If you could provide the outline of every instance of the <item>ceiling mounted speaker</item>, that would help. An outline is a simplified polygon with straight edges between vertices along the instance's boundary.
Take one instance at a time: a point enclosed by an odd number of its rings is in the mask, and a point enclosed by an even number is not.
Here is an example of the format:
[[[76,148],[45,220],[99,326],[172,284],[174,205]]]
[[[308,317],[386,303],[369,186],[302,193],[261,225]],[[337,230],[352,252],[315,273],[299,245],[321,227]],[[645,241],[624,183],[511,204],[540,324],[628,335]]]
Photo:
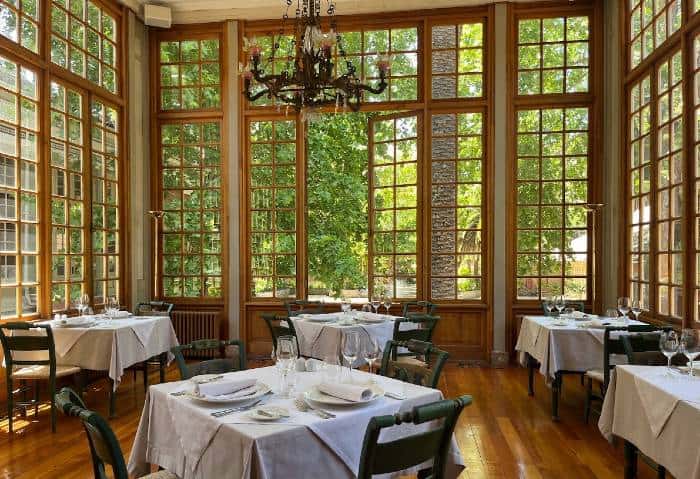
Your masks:
[[[166,28],[170,28],[172,24],[171,8],[155,5],[144,4],[144,20],[146,25],[155,27]]]

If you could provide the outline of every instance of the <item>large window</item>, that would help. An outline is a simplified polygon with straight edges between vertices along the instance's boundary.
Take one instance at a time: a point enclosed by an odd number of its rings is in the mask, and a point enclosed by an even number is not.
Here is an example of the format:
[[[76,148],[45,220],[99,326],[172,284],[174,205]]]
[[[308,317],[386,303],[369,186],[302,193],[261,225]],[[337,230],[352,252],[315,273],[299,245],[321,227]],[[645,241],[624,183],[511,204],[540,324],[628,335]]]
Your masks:
[[[38,101],[40,97],[38,77],[36,72],[0,55],[0,159],[1,163],[0,176],[0,318],[30,316],[39,312],[39,221],[38,192],[41,177],[39,173],[40,153],[39,139],[40,125]]]
[[[0,0],[0,34],[10,40],[35,53],[39,52],[39,12],[40,4],[39,0]]]
[[[634,68],[638,65],[680,28],[682,19],[682,0],[631,0],[629,3],[628,32],[630,66]]]

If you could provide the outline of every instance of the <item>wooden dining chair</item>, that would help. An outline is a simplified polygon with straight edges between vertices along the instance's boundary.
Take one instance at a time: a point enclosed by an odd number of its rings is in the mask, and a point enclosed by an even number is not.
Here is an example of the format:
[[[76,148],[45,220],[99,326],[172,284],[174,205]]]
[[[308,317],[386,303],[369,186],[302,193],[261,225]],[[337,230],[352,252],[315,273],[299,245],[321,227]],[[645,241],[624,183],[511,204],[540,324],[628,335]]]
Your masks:
[[[410,301],[402,304],[402,317],[406,318],[410,316],[417,315],[427,315],[432,316],[437,309],[437,305],[428,301]]]
[[[322,314],[324,311],[324,306],[321,302],[317,301],[297,300],[285,302],[285,307],[287,311],[288,316],[291,317],[296,316],[300,314]]]
[[[273,351],[275,350],[278,338],[281,336],[293,336],[297,343],[297,348],[299,348],[299,343],[295,328],[293,323],[289,317],[279,316],[273,313],[262,313],[261,316],[265,322],[270,333]]]
[[[667,359],[660,350],[660,338],[662,332],[673,330],[671,326],[659,327],[652,326],[643,333],[623,337],[622,340],[628,364],[637,365],[642,365],[663,366],[667,365]],[[682,355],[677,355],[672,359],[672,364],[679,365],[684,365],[686,360]]]
[[[188,344],[180,345],[172,348],[171,351],[174,355],[180,374],[182,380],[189,379],[194,376],[205,374],[217,374],[245,370],[246,368],[246,355],[244,342],[240,340],[231,340],[204,339],[194,341]],[[184,356],[189,352],[208,352],[219,357],[202,361],[197,363],[187,363]],[[235,348],[235,352],[230,350]]]
[[[394,473],[414,467],[432,459],[433,463],[430,468],[419,472],[418,478],[429,477],[433,479],[440,479],[444,477],[451,445],[454,428],[463,408],[472,402],[471,396],[465,395],[453,400],[444,400],[416,407],[410,411],[393,415],[377,416],[370,419],[364,438],[359,470],[358,479],[369,479],[376,475]],[[429,430],[386,442],[379,442],[379,437],[383,430],[407,424],[419,425],[430,421],[441,421],[440,425]]]
[[[589,418],[592,406],[595,401],[602,402],[610,380],[610,373],[614,367],[613,358],[614,355],[625,355],[624,347],[619,335],[613,335],[613,333],[627,331],[627,327],[613,327],[609,326],[605,328],[603,343],[603,369],[593,369],[586,371],[584,376],[586,381],[586,394],[584,410],[584,421],[587,425]],[[598,383],[600,392],[598,395],[594,390],[593,384]]]
[[[149,302],[143,302],[138,304],[135,313],[136,316],[170,316],[175,304],[161,301],[151,301]]]
[[[33,406],[35,411],[35,418],[38,412],[39,399],[38,394],[38,382],[47,382],[51,408],[51,424],[52,432],[56,433],[56,419],[54,398],[57,378],[73,376],[77,387],[82,390],[79,373],[82,369],[76,366],[60,366],[56,364],[55,344],[51,327],[47,323],[43,325],[25,322],[11,322],[0,325],[0,341],[4,352],[7,390],[7,400],[9,432],[13,433],[13,413],[17,405],[21,407]],[[14,383],[15,379],[23,384],[29,381],[34,382],[34,399],[15,402],[14,397],[15,392]],[[27,355],[37,356],[27,359]]]
[[[413,339],[428,342],[432,342],[434,330],[440,318],[439,316],[434,316],[423,314],[416,314],[409,317],[399,318],[394,321],[394,328],[392,338],[395,341],[407,341]],[[405,324],[413,325],[411,329],[403,329],[401,326]]]
[[[379,373],[380,375],[431,388],[437,388],[441,372],[449,356],[447,352],[439,349],[430,343],[416,340],[407,341],[388,341],[384,349]],[[411,357],[401,356],[396,353],[400,349],[406,349]]]
[[[160,354],[140,363],[133,365],[129,369],[133,370],[135,380],[137,371],[141,371],[143,375],[143,382],[144,390],[147,391],[149,383],[149,371],[152,366],[158,369],[159,377],[161,383],[165,381],[165,374],[167,363],[167,351]],[[161,301],[140,302],[136,308],[134,316],[161,316],[170,317],[175,304]]]
[[[108,423],[97,413],[86,408],[84,403],[74,391],[66,387],[61,390],[55,397],[55,402],[65,415],[80,418],[86,433],[92,460],[95,479],[105,479],[109,478],[120,479],[129,479],[125,460],[118,440]],[[161,471],[140,477],[143,479],[177,479],[177,476],[167,471]],[[109,467],[111,474],[107,473]]]

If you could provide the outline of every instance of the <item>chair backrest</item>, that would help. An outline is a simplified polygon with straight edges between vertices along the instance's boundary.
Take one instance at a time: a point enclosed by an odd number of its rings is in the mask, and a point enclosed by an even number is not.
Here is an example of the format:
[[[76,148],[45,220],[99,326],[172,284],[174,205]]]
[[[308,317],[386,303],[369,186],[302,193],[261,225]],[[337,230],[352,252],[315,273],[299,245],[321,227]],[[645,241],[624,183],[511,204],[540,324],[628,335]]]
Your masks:
[[[246,369],[246,355],[244,342],[240,340],[233,340],[203,339],[194,341],[188,344],[181,345],[171,348],[180,372],[181,379],[187,379],[202,374],[218,374],[242,370]],[[187,364],[184,357],[185,351],[210,351],[217,354],[218,358],[211,359],[192,364]],[[226,357],[226,350],[228,346],[237,346],[237,357]]]
[[[406,382],[432,388],[437,388],[441,372],[449,356],[447,352],[434,347],[431,343],[415,340],[407,341],[388,341],[384,349],[379,374]],[[405,348],[413,357],[397,356],[398,348]]]
[[[65,387],[56,394],[55,399],[59,409],[68,416],[76,417],[80,419],[86,432],[93,462],[94,478],[99,479],[106,479],[110,477],[117,479],[128,479],[128,474],[123,454],[118,441],[109,424],[97,413],[86,408],[84,403],[76,393],[69,388]],[[112,476],[107,474],[106,467],[112,467]]]
[[[50,325],[24,322],[11,322],[0,325],[0,341],[4,352],[6,369],[9,375],[15,366],[45,365],[49,367],[49,377],[55,379],[56,362],[54,337]],[[43,353],[38,356],[34,355],[28,356],[32,353]],[[19,353],[16,358],[13,353]]]
[[[135,316],[169,316],[172,311],[174,307],[174,304],[161,301],[151,301],[149,302],[139,303],[136,309]]]
[[[408,317],[396,319],[394,323],[394,329],[392,339],[395,341],[407,341],[413,339],[427,342],[431,342],[434,330],[440,317],[422,314],[413,314]],[[412,324],[416,327],[410,329],[402,329],[402,325],[407,323]]]
[[[614,367],[612,360],[614,355],[624,355],[626,354],[623,343],[621,339],[624,332],[628,331],[628,327],[615,327],[609,326],[605,328],[603,346],[603,360],[604,358],[603,373],[604,377],[603,384],[603,391],[607,390],[610,378],[610,372]]]
[[[660,350],[660,337],[662,332],[671,330],[671,327],[659,327],[651,325],[635,325],[628,328],[630,332],[635,332],[638,334],[631,334],[623,336],[622,341],[627,358],[628,364],[639,365],[667,365],[667,360]]]
[[[297,341],[297,348],[299,346],[295,328],[293,323],[289,317],[279,316],[272,313],[262,313],[261,315],[267,326],[271,336],[273,350],[276,348],[277,340],[279,336],[294,336]]]
[[[471,396],[462,396],[454,400],[444,400],[413,408],[412,411],[401,414],[373,417],[368,424],[363,443],[358,479],[369,479],[376,474],[385,474],[401,471],[418,465],[433,458],[433,464],[430,477],[439,479],[443,477],[456,423],[463,408],[472,402]],[[423,432],[403,437],[399,439],[380,443],[379,438],[382,430],[391,427],[400,427],[401,423],[423,424],[429,421],[441,421],[440,425]]]
[[[324,306],[321,302],[317,301],[297,300],[285,302],[285,306],[287,313],[289,317],[296,316],[300,314],[320,314],[324,312]]]
[[[438,306],[428,301],[410,301],[402,304],[402,315],[404,318],[415,315],[426,315],[433,316]]]
[[[585,306],[584,302],[572,301],[565,301],[565,308],[572,308],[578,311],[585,312]],[[552,317],[553,316],[558,316],[559,312],[554,308],[550,313],[545,306],[545,301],[541,302],[541,306],[544,316]]]

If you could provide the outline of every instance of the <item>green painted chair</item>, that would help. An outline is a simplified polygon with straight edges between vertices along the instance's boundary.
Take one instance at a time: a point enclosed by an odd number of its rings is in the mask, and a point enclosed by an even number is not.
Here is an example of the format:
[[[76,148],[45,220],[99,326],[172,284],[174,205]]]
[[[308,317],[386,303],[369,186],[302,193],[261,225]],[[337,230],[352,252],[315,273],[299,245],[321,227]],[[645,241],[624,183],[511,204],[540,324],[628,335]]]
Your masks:
[[[169,316],[174,308],[174,304],[161,301],[152,301],[146,302],[139,303],[136,309],[135,314],[137,316]]]
[[[660,339],[662,331],[669,331],[674,328],[667,326],[661,327],[649,326],[642,333],[633,335],[627,335],[622,338],[625,353],[627,356],[628,364],[637,365],[667,366],[667,359],[660,350]],[[685,365],[687,359],[681,354],[676,354],[672,360],[672,364],[677,365]]]
[[[415,314],[408,317],[400,318],[395,320],[392,338],[395,341],[407,341],[413,339],[426,342],[432,342],[434,330],[441,317],[423,314]],[[408,324],[412,326],[411,329],[403,329],[401,325]]]
[[[182,380],[189,379],[194,376],[205,374],[217,374],[245,370],[246,368],[246,355],[244,342],[240,340],[231,340],[203,339],[191,342],[191,343],[174,347],[171,350],[174,355],[180,374]],[[192,364],[187,364],[184,357],[186,353],[191,351],[202,352],[210,351],[214,354],[219,354],[218,358],[211,359]],[[227,355],[227,349],[231,346],[237,347],[237,351],[235,355]]]
[[[288,316],[291,317],[296,316],[300,314],[322,314],[324,311],[324,306],[321,302],[317,301],[297,300],[285,302],[285,307],[287,311]]]
[[[428,301],[410,301],[402,304],[402,316],[405,318],[415,315],[427,315],[432,316],[437,309],[437,305]]]
[[[281,336],[293,336],[297,342],[297,348],[299,347],[297,334],[293,323],[289,317],[279,316],[273,313],[264,313],[260,315],[265,322],[270,333],[272,343],[273,353],[277,343],[277,339]]]
[[[140,370],[143,374],[144,391],[148,390],[148,375],[150,366],[158,367],[160,382],[165,382],[165,373],[167,362],[167,353],[162,353],[157,356],[150,358],[146,361],[135,365],[130,368],[134,373],[134,378],[136,378],[136,372]],[[161,301],[151,301],[138,304],[135,311],[135,316],[165,316],[169,317],[174,308],[174,304]]]
[[[409,412],[374,417],[370,420],[364,438],[359,470],[358,479],[370,479],[374,475],[394,473],[418,466],[426,461],[433,460],[432,468],[425,470],[421,470],[418,476],[439,479],[444,477],[454,429],[462,409],[473,402],[471,396],[462,396],[454,400],[444,400],[416,407]],[[418,425],[437,420],[443,421],[439,427],[395,440],[380,443],[379,438],[382,430],[406,423]]]
[[[15,389],[14,380],[24,383],[28,381],[34,382],[43,381],[48,382],[48,390],[50,395],[51,411],[51,424],[52,432],[56,432],[56,418],[54,398],[57,378],[72,376],[79,382],[81,368],[73,366],[57,366],[56,361],[55,346],[52,329],[49,325],[43,325],[25,322],[12,322],[0,325],[0,341],[4,352],[7,390],[7,400],[9,432],[13,433],[13,413],[16,406],[25,407],[34,406],[36,416],[39,402],[38,393],[38,385],[34,384],[34,398],[29,401],[25,400],[16,402],[14,398]],[[38,358],[19,359],[24,355],[32,355]],[[78,388],[82,389],[81,383],[77,382]]]
[[[384,349],[379,374],[406,382],[432,388],[437,388],[441,372],[449,356],[447,352],[434,347],[431,343],[414,340],[407,341],[388,341]],[[411,357],[400,356],[396,353],[400,348],[406,350]]]
[[[106,479],[110,477],[116,479],[129,479],[126,465],[122,451],[117,438],[108,423],[97,413],[86,408],[83,402],[77,394],[69,388],[63,388],[55,397],[55,402],[65,415],[79,418],[82,422],[86,432],[92,460],[95,479]],[[141,479],[178,479],[175,475],[166,471],[160,471],[143,477]],[[106,473],[111,468],[111,474]]]

